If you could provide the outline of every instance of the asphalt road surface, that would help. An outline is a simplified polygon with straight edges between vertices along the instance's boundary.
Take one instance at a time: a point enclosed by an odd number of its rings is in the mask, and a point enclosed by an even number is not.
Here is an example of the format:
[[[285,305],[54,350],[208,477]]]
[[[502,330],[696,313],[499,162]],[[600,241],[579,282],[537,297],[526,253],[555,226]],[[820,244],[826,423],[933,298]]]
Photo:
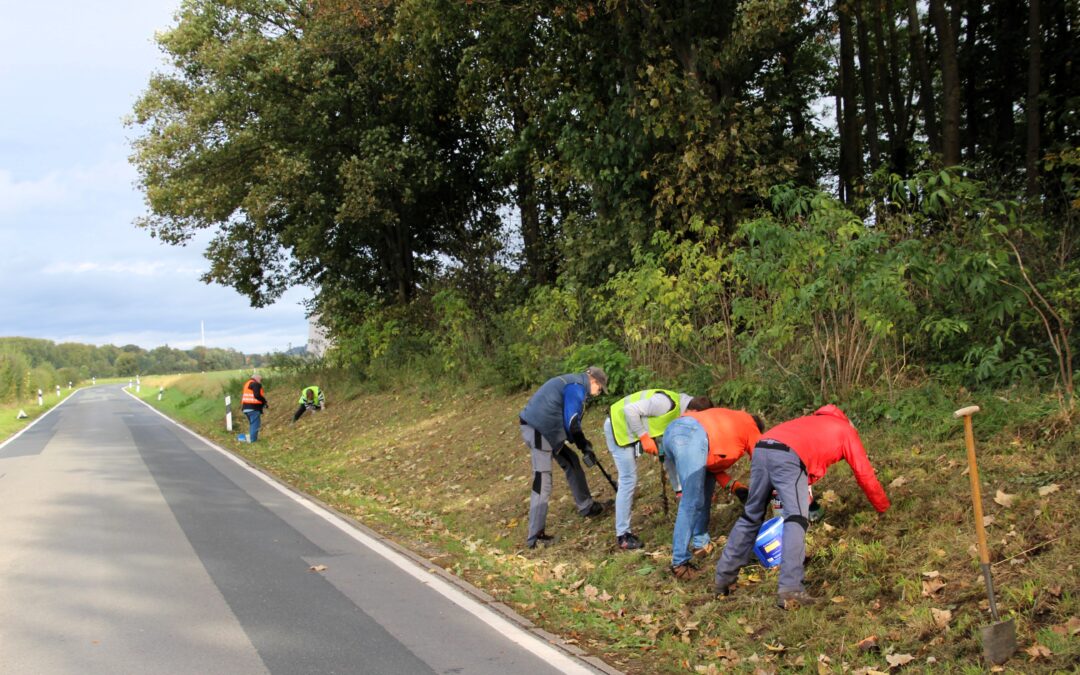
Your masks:
[[[403,674],[444,673],[596,673],[592,666],[500,615],[484,602],[308,500],[245,466],[242,462],[168,420],[114,386],[79,391],[0,448],[0,672],[41,675],[57,673],[280,674],[351,673]]]

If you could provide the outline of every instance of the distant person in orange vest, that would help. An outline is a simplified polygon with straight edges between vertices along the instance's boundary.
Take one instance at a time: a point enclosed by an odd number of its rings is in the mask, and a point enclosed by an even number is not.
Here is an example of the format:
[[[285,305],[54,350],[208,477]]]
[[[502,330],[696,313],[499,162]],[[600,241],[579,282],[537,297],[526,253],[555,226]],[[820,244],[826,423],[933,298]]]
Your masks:
[[[242,410],[249,422],[249,432],[247,436],[247,442],[252,443],[256,441],[261,424],[261,416],[264,409],[270,407],[263,392],[261,375],[255,374],[244,384],[242,399]]]

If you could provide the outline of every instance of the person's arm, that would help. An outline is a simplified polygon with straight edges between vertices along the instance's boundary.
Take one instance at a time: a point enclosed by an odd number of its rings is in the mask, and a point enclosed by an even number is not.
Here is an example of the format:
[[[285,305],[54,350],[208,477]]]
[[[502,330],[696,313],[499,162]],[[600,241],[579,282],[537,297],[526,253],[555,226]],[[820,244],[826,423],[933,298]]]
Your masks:
[[[582,422],[586,392],[583,386],[575,383],[567,385],[563,391],[563,407],[564,427],[570,440],[580,449],[584,450],[587,446],[591,447],[582,430]]]
[[[748,496],[748,487],[744,484],[734,479],[724,470],[711,472],[720,488],[726,488],[744,503]]]
[[[625,411],[628,430],[633,437],[638,438],[644,451],[649,454],[658,455],[658,448],[655,441],[648,432],[648,418],[661,416],[670,411],[676,404],[663,392],[658,392],[647,399],[633,402],[625,406]]]
[[[265,406],[268,406],[268,402],[263,393],[263,389],[261,383],[254,382],[251,387],[254,397],[259,401]]]
[[[856,480],[858,484],[876,510],[880,513],[885,512],[891,505],[889,500],[877,477],[875,472],[868,459],[866,452],[856,431],[852,428],[843,450],[844,457],[851,467]]]

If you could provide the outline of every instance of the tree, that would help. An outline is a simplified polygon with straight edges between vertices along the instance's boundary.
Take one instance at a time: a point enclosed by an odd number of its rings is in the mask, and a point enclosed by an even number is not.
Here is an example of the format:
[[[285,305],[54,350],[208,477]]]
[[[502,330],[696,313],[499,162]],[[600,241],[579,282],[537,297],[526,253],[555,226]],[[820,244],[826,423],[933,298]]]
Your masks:
[[[205,254],[212,265],[203,280],[232,286],[259,307],[273,301],[292,284],[306,283],[322,289],[362,289],[391,302],[405,303],[439,264],[439,256],[453,256],[488,220],[479,217],[477,159],[484,144],[474,120],[456,115],[456,65],[468,34],[463,31],[461,4],[447,0],[306,2],[302,0],[190,0],[182,7],[177,27],[159,36],[159,43],[172,60],[172,73],[155,75],[135,108],[133,123],[141,131],[132,155],[151,211],[139,224],[167,243],[183,244],[204,228],[217,231]]]

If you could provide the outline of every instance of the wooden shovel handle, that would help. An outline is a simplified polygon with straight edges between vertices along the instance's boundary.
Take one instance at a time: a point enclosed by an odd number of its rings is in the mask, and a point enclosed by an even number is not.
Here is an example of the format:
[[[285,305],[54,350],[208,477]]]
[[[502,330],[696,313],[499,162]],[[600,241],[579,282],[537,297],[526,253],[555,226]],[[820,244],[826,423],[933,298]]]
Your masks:
[[[977,405],[957,411],[955,415],[963,417],[969,467],[969,474],[974,510],[980,562],[985,566],[989,564],[989,555],[984,526],[980,484],[976,460],[971,413],[960,415],[962,412],[971,410],[978,411]]]

